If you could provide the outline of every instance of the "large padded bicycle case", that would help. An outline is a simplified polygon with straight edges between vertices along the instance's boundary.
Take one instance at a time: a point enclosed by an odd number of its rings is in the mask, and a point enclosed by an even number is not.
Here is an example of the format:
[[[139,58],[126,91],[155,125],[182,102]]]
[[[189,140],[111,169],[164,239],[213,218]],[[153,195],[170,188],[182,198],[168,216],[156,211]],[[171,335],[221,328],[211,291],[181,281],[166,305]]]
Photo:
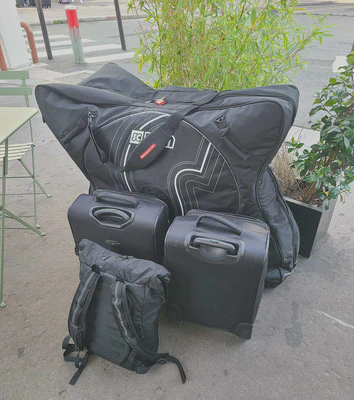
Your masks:
[[[263,292],[265,275],[267,268],[269,240],[269,229],[264,222],[250,217],[192,210],[188,212],[186,216],[176,217],[168,231],[165,242],[165,257],[164,264],[171,274],[171,281],[169,287],[167,314],[170,319],[179,321],[184,320],[228,331],[243,339],[250,339],[254,323]]]
[[[292,272],[297,260],[299,241],[298,229],[269,165],[286,137],[296,115],[299,95],[297,88],[291,85],[272,86],[235,91],[219,92],[171,86],[158,90],[153,89],[126,71],[114,64],[107,64],[79,85],[51,84],[39,85],[36,89],[36,98],[44,120],[57,138],[95,188],[122,190],[146,193],[160,198],[168,204],[172,219],[175,215],[185,215],[190,209],[199,209],[236,214],[243,214],[263,220],[270,226],[271,232],[268,283],[277,284]]]
[[[80,270],[80,282],[73,299],[68,318],[68,325],[69,335],[63,340],[64,357],[65,361],[74,362],[78,370],[69,383],[75,384],[88,361],[89,354],[95,354],[125,368],[141,374],[147,372],[151,366],[157,363],[163,364],[168,361],[174,363],[178,366],[183,384],[186,379],[181,363],[174,357],[166,353],[158,353],[159,340],[158,335],[158,324],[160,310],[165,301],[165,291],[171,275],[163,266],[153,262],[120,255],[112,252],[91,241],[84,239],[79,246]]]
[[[92,195],[84,194],[80,195],[70,207],[68,211],[68,218],[76,246],[84,239],[88,239],[114,252],[162,263],[163,257],[165,236],[169,226],[167,205],[160,200],[151,196],[137,193],[121,193],[105,190],[96,190]]]

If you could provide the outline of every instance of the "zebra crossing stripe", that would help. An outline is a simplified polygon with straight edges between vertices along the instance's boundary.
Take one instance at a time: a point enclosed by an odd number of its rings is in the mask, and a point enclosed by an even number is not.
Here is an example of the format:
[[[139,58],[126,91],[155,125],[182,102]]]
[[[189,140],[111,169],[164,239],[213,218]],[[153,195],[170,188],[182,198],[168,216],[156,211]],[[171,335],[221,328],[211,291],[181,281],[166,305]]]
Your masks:
[[[84,47],[84,53],[97,52],[107,50],[114,50],[121,49],[121,46],[116,44],[106,44],[104,45],[97,45],[86,47]],[[72,48],[67,48],[69,49],[65,49],[53,50],[52,52],[53,56],[69,55],[73,52]],[[42,52],[38,52],[38,58],[42,58],[46,57],[46,52],[44,51]]]
[[[65,35],[59,34],[57,35],[49,35],[49,39],[51,40],[64,39],[69,39],[70,37],[69,35]],[[41,36],[39,37],[35,37],[35,41],[37,42],[38,41],[43,41],[43,37]],[[25,39],[27,39],[27,37],[28,36],[24,35]]]
[[[133,58],[133,57],[135,53],[133,52],[126,52],[122,53],[112,54],[99,56],[91,57],[85,57],[86,64],[87,63],[100,63],[118,60],[130,59]]]
[[[71,40],[62,40],[64,41],[53,42],[51,43],[51,47],[67,46],[67,45],[71,46]],[[45,48],[45,44],[43,43],[36,43],[36,48],[38,49]],[[82,39],[82,43],[91,43],[95,42],[94,40],[86,39]]]

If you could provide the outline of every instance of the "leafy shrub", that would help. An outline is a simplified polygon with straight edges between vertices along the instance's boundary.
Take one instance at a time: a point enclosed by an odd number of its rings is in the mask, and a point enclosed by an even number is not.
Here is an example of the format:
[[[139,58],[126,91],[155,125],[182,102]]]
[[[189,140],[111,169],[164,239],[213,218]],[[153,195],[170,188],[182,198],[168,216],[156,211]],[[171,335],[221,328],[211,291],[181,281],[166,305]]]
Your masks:
[[[297,0],[240,0],[236,1],[222,0],[131,0],[128,7],[137,13],[145,13],[147,17],[141,25],[140,44],[135,57],[141,69],[145,65],[149,65],[149,73],[156,73],[155,87],[174,85],[221,90],[233,90],[250,87],[284,83],[289,81],[297,68],[302,68],[305,64],[302,50],[308,48],[310,44],[317,41],[321,43],[323,37],[329,35],[328,30],[324,25],[323,18],[311,16],[314,24],[306,30],[296,21],[295,14]]]
[[[295,153],[295,158],[291,165],[298,173],[301,180],[307,187],[302,201],[309,202],[314,196],[318,196],[321,201],[326,201],[326,208],[329,208],[330,201],[339,197],[343,201],[343,195],[350,192],[350,185],[354,180],[354,87],[353,83],[354,65],[354,52],[347,56],[347,66],[341,67],[341,71],[337,78],[330,78],[328,85],[318,92],[310,116],[320,114],[321,118],[312,124],[312,129],[320,132],[320,138],[318,143],[314,144],[308,150],[298,151],[305,145],[292,138],[292,142],[287,142],[289,153]]]

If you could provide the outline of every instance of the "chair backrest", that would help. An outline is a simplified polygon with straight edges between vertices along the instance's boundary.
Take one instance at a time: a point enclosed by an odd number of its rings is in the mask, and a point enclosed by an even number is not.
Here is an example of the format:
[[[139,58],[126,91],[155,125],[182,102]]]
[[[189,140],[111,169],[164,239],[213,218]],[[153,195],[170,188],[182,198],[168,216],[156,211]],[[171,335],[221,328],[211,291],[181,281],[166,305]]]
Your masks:
[[[32,94],[32,89],[26,85],[26,79],[29,79],[29,71],[0,71],[0,84],[2,80],[19,80],[22,82],[22,86],[3,87],[1,84],[0,89],[0,96],[14,96],[18,95],[25,96],[26,102],[27,107],[28,105],[28,96]]]
[[[32,89],[26,85],[26,79],[29,79],[29,71],[0,71],[0,96],[24,96],[25,99],[25,103],[28,108],[30,104],[28,96],[32,95]],[[21,86],[7,86],[3,85],[1,81],[8,81],[11,80],[21,80]],[[31,119],[29,121],[30,133],[31,138],[31,142],[35,141],[34,140],[32,125]]]

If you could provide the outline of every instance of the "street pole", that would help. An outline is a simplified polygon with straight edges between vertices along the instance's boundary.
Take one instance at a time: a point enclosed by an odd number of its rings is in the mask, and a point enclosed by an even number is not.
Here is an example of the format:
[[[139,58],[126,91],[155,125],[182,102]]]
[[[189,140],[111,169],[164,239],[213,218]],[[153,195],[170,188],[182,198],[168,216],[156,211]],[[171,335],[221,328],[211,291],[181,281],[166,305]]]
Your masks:
[[[115,7],[117,20],[118,25],[119,33],[122,49],[126,51],[126,45],[123,27],[123,24],[120,9],[119,2],[118,0],[114,0]]]
[[[79,26],[78,18],[76,8],[75,6],[66,6],[65,9],[68,24],[70,35],[73,51],[74,57],[76,64],[85,64],[84,53],[82,43]]]
[[[45,21],[42,5],[42,0],[36,0],[36,5],[39,19],[41,27],[43,37],[46,50],[48,59],[51,60],[53,59],[48,33]]]

